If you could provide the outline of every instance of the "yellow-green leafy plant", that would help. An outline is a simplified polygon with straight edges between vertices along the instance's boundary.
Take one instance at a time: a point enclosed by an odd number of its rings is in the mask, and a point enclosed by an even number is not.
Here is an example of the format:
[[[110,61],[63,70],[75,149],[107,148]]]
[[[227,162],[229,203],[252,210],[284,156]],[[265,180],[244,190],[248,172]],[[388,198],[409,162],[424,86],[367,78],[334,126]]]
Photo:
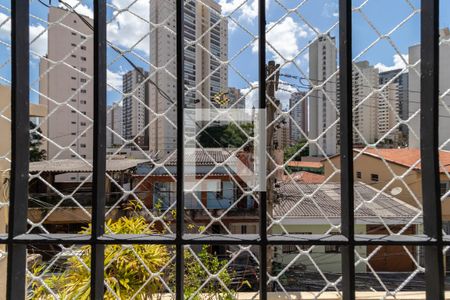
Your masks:
[[[109,288],[106,289],[104,299],[129,299],[133,297],[142,300],[151,298],[155,295],[161,293],[164,289],[160,278],[155,275],[169,262],[169,252],[166,246],[162,245],[105,245],[104,273],[105,281]],[[41,276],[43,281],[35,280],[31,283],[32,292],[31,299],[55,299],[50,290],[61,299],[89,299],[90,293],[90,273],[89,269],[91,262],[91,246],[83,246],[77,251],[78,255],[68,259],[65,270],[59,275],[51,274]],[[106,225],[112,234],[151,234],[155,232],[149,225],[145,218],[140,216],[122,217],[116,221],[108,220]],[[33,268],[32,272],[37,276],[46,270],[44,265],[38,265]],[[91,230],[90,225],[80,233],[89,234]]]

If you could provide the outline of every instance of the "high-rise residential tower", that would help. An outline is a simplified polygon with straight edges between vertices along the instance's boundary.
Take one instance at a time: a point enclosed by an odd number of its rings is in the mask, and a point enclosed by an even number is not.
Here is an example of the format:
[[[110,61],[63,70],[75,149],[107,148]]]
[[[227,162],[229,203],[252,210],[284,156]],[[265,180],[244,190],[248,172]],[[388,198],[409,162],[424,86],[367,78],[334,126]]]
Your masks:
[[[291,94],[289,101],[290,116],[289,123],[289,136],[291,144],[295,144],[301,140],[305,138],[304,134],[307,134],[308,116],[306,92],[295,92]]]
[[[450,139],[450,115],[448,112],[448,107],[450,107],[450,95],[448,94],[440,100],[439,107],[439,144],[444,145],[443,150],[450,150],[450,142],[447,141]],[[413,69],[409,71],[409,115],[411,116],[417,112],[420,108],[420,63],[413,67]],[[448,67],[450,64],[450,42],[442,43],[439,48],[440,55],[440,59],[439,80],[439,89],[442,94],[450,88],[450,68]],[[420,148],[420,115],[416,114],[409,122],[411,129],[408,136],[409,140],[409,147],[414,148]],[[416,64],[420,58],[420,44],[409,48],[409,64]],[[450,32],[449,28],[440,29],[440,36],[442,40],[449,41],[450,39]]]
[[[403,120],[407,120],[409,117],[409,103],[408,99],[409,95],[409,75],[407,72],[401,73],[404,70],[400,69],[392,70],[379,73],[379,82],[381,87],[389,82],[395,83],[397,86],[398,102],[398,116]],[[402,136],[401,139],[404,140],[400,143],[406,144],[408,139],[408,129],[406,125],[402,124],[399,127]]]
[[[48,22],[53,25],[48,27],[47,55],[40,60],[40,80],[39,85],[40,95],[39,102],[47,107],[48,119],[41,124],[42,133],[52,142],[46,142],[47,159],[68,159],[73,158],[92,159],[93,131],[89,127],[93,118],[93,85],[92,81],[93,71],[93,34],[91,29],[80,20],[79,16],[57,7],[51,7],[49,9]],[[78,181],[84,179],[85,174],[72,174],[69,176],[60,176],[59,180],[68,181]],[[85,17],[88,23],[94,24],[91,18]]]
[[[200,109],[210,107],[214,96],[227,91],[228,87],[228,70],[226,65],[221,63],[226,61],[228,57],[228,25],[227,20],[221,18],[221,6],[213,0],[193,1],[185,3],[184,29],[187,46],[185,50],[184,65],[184,82],[188,90],[185,96],[185,108]],[[164,114],[164,116],[149,116],[157,118],[150,126],[150,150],[155,153],[166,154],[176,149],[176,129],[174,125],[176,118],[176,106],[170,106],[176,104],[176,37],[174,33],[176,25],[175,14],[175,0],[153,0],[150,5],[150,18],[151,24],[163,24],[167,27],[162,26],[150,28],[150,59],[152,67],[150,71],[150,79],[156,84],[150,86],[150,107],[157,114]],[[185,130],[192,133],[198,130],[193,120],[194,116],[187,112],[185,116]]]
[[[378,89],[379,83],[378,69],[370,65],[368,61],[359,61],[353,68],[353,105],[354,109],[353,114],[353,125],[358,130],[353,130],[353,142],[355,146],[363,146],[369,143],[374,143],[377,138],[377,122],[378,100],[378,93],[373,93],[374,89]]]
[[[399,86],[396,82],[391,82],[386,85],[379,95],[378,100],[376,124],[377,126],[377,140],[383,139],[379,144],[379,147],[387,147],[392,148],[404,145],[405,139],[400,127],[396,127],[400,113]]]
[[[123,137],[128,140],[133,140],[138,147],[144,150],[149,150],[149,133],[148,129],[149,117],[149,94],[148,73],[141,68],[130,71],[123,75],[123,93],[124,95],[122,112],[123,116]],[[131,148],[136,147],[134,144],[130,144]]]
[[[309,125],[309,138],[312,139],[318,138],[317,143],[322,150],[314,144],[310,144],[310,153],[312,156],[333,155],[337,153],[337,126],[332,126],[337,119],[337,111],[336,107],[337,97],[337,78],[336,74],[337,66],[337,51],[334,37],[327,34],[318,37],[309,47],[309,75],[311,83],[315,86],[323,84],[323,89],[312,91],[309,97],[309,114],[310,118]]]
[[[109,105],[107,113],[107,126],[113,131],[107,130],[107,147],[112,148],[110,147],[115,147],[123,144],[123,140],[119,137],[123,137],[123,106],[116,103],[112,104],[114,105]]]

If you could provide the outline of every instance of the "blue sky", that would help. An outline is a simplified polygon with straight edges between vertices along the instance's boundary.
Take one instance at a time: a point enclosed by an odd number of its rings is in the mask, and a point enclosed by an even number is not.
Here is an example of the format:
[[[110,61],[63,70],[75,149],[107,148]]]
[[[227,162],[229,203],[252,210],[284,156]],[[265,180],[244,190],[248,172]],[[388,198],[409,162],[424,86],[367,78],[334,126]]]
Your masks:
[[[405,19],[410,18],[391,35],[399,53],[386,40],[382,40],[362,55],[359,60],[368,60],[382,69],[387,69],[394,66],[402,67],[402,60],[398,54],[407,55],[409,46],[420,43],[420,15],[414,10],[420,8],[420,0],[410,0],[412,7],[404,0],[370,0],[358,11],[353,14],[353,34],[354,56],[362,52],[377,38],[377,34],[365,20],[365,15],[381,34],[387,34]],[[286,9],[296,8],[303,1],[283,0],[267,0],[268,40],[283,56],[294,60],[303,73],[298,68],[291,64],[284,66],[282,73],[301,76],[308,73],[308,52],[305,48],[309,41],[313,40],[318,32],[326,32],[333,26],[332,35],[337,36],[337,0],[308,0],[295,12],[286,13]],[[257,49],[252,41],[257,34],[257,24],[258,20],[256,0],[215,0],[222,5],[223,13],[230,14],[244,29],[229,20],[229,59],[246,47],[231,63],[235,69],[229,67],[229,85],[242,89],[249,88],[248,83],[256,83],[258,76]],[[148,70],[149,52],[149,42],[144,38],[148,31],[148,24],[144,21],[149,19],[148,0],[139,0],[128,10],[133,13],[125,12],[113,17],[113,8],[109,8],[108,17],[113,19],[109,26],[108,39],[123,50],[134,46],[134,53],[128,56],[137,64]],[[4,64],[9,60],[10,52],[8,46],[10,25],[8,20],[10,1],[0,0],[0,84],[6,84],[10,79],[10,64]],[[35,0],[31,3],[30,33],[33,38],[38,37],[32,46],[32,50],[43,56],[46,51],[46,28],[47,8]],[[121,74],[132,68],[122,59],[115,61],[116,53],[110,50],[107,55],[110,62],[109,71],[110,84],[120,90]],[[441,11],[441,27],[450,26],[450,3],[443,0]],[[38,76],[38,58],[32,55],[30,60],[31,72],[30,79],[35,89]],[[133,0],[109,0],[110,5],[120,9],[127,7]],[[82,1],[77,8],[81,13],[90,14],[92,1]],[[283,63],[282,59],[268,46],[267,57]],[[110,88],[108,95],[110,102],[121,98],[119,93]],[[366,1],[354,0],[354,6],[357,7]],[[77,4],[76,0],[65,0],[73,6]],[[37,95],[31,94],[32,101],[37,101]],[[54,0],[52,5],[57,5],[58,1]],[[303,50],[302,54],[296,54]]]

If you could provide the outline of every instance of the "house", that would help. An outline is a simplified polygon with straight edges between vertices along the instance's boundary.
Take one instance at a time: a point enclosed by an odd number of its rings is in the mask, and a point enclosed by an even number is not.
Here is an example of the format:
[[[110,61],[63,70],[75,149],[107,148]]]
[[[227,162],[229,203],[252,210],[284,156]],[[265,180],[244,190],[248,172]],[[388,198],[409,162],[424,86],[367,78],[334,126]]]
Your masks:
[[[258,207],[251,190],[251,177],[246,170],[250,160],[244,152],[234,153],[232,149],[206,148],[198,149],[191,153],[187,153],[184,159],[185,218],[200,226],[206,226],[207,232],[218,233],[256,233],[257,228],[256,224],[259,218]],[[175,155],[168,155],[157,158],[154,162],[141,163],[133,177],[134,185],[139,184],[138,194],[148,209],[164,211],[174,209],[176,201],[176,187],[177,163]]]
[[[276,190],[277,197],[273,212],[274,223],[272,222],[271,230],[273,234],[314,234],[321,235],[338,233],[338,227],[341,221],[341,210],[340,183],[307,184],[300,182],[283,182]],[[392,196],[382,192],[362,182],[356,182],[355,187],[355,234],[398,234],[415,234],[421,231],[422,218],[420,210]],[[295,260],[294,265],[300,265],[302,270],[316,272],[317,270],[310,258],[314,260],[322,272],[340,273],[341,267],[339,246],[316,246],[312,248],[308,246],[300,246],[302,250],[309,251],[308,255],[303,255],[296,259],[300,252],[295,245],[275,246],[274,263],[285,266]],[[376,251],[369,260],[371,267],[376,271],[413,271],[416,266],[402,246],[387,246],[377,249],[373,246],[357,246],[356,250],[361,257],[367,257],[372,251]],[[367,265],[359,263],[356,268],[357,272],[368,272]],[[415,247],[408,247],[411,254],[415,257],[419,257]]]
[[[28,213],[31,229],[41,230],[37,227],[41,224],[50,232],[76,233],[84,226],[91,221],[92,193],[92,161],[75,159],[53,159],[48,161],[31,162],[29,171],[31,175],[29,186],[29,192],[30,196]],[[106,197],[105,201],[107,214],[106,218],[116,218],[121,213],[120,209],[122,204],[133,197],[132,192],[131,177],[135,170],[137,165],[147,161],[142,159],[107,159],[106,164]],[[83,182],[58,182],[55,178],[62,174],[75,174],[82,174]]]
[[[397,198],[413,206],[420,208],[422,200],[422,176],[420,160],[420,149],[414,148],[401,148],[399,149],[366,149],[363,151],[360,149],[354,149],[354,176],[355,180],[360,181],[372,186],[377,189],[393,195]],[[446,227],[450,226],[450,155],[450,151],[440,151],[439,155],[441,167],[439,171],[440,173],[442,201],[442,209],[443,219]],[[323,161],[325,178],[331,177],[328,181],[337,182],[340,180],[339,174],[334,174],[335,168],[340,169],[340,155],[335,155]]]

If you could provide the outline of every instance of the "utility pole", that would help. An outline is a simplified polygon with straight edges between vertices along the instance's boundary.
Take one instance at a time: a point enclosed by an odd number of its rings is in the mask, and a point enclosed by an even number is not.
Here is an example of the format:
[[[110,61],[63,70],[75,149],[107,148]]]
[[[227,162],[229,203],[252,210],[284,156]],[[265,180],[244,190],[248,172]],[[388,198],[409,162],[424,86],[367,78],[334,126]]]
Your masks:
[[[267,98],[266,103],[266,114],[267,124],[271,124],[275,119],[275,117],[279,103],[275,96],[275,93],[278,89],[280,72],[279,67],[281,66],[273,61],[269,61],[266,67],[266,94]],[[266,129],[267,134],[266,147],[270,157],[278,164],[283,163],[283,150],[278,149],[280,146],[274,143],[275,131],[275,124],[273,124],[268,128]],[[267,202],[267,213],[271,220],[273,217],[273,211],[275,195],[274,188],[278,178],[279,181],[279,171],[267,178],[266,186]],[[267,247],[267,270],[270,275],[272,272],[272,264],[274,251],[272,246]],[[267,173],[271,174],[276,167],[270,158],[267,162]],[[271,230],[268,230],[267,234],[271,234]],[[279,161],[281,156],[281,162]]]

